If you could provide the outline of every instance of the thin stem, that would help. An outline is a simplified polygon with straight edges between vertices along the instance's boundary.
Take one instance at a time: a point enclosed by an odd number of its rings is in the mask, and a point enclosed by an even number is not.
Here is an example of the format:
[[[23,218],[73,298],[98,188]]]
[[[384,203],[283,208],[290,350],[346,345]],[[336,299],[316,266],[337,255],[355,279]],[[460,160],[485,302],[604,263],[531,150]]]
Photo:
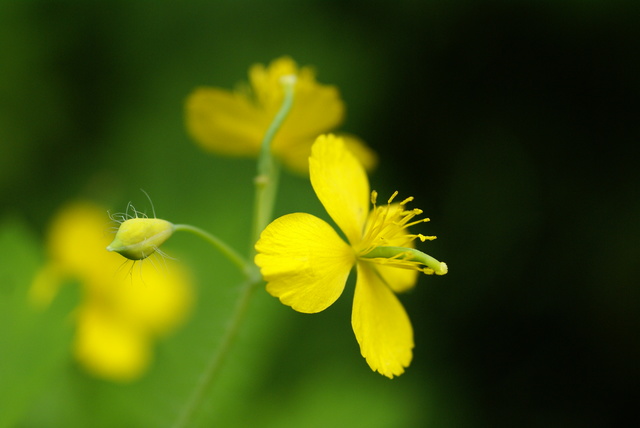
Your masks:
[[[277,113],[264,136],[261,146],[260,156],[258,160],[257,170],[257,174],[254,181],[255,185],[255,201],[254,208],[253,229],[251,237],[251,245],[250,254],[254,254],[253,246],[259,238],[261,232],[271,220],[276,197],[279,178],[279,166],[272,156],[271,146],[273,139],[289,113],[293,105],[294,97],[294,89],[296,81],[296,76],[284,76],[281,81],[284,87],[284,99],[279,111]]]
[[[246,277],[250,277],[250,273],[253,268],[252,264],[248,262],[234,250],[220,239],[200,228],[186,224],[178,224],[173,226],[175,231],[186,231],[198,236],[211,244],[240,269],[244,273]]]
[[[212,354],[212,358],[202,374],[194,391],[175,424],[173,428],[182,428],[192,426],[194,420],[201,409],[210,390],[236,337],[241,324],[244,318],[252,295],[254,291],[262,281],[256,266],[247,262],[234,251],[219,240],[201,229],[187,225],[176,225],[176,230],[186,230],[195,233],[208,240],[243,270],[247,278],[242,287],[242,291],[236,303],[227,328],[216,351]],[[250,259],[255,255],[254,245],[262,231],[271,220],[277,191],[279,176],[279,166],[273,159],[271,145],[274,137],[289,113],[293,104],[296,76],[284,76],[281,81],[284,87],[284,97],[282,105],[265,134],[262,143],[255,181],[255,201]]]
[[[271,144],[277,132],[280,128],[290,111],[294,100],[294,89],[297,78],[295,75],[287,75],[280,78],[284,89],[284,99],[279,111],[276,114],[264,136],[261,145],[261,150],[258,162],[258,175],[262,175],[268,172],[269,165],[272,158],[271,149]]]
[[[254,245],[258,240],[261,233],[271,220],[277,192],[280,168],[278,163],[273,161],[272,165],[270,166],[268,175],[257,175],[255,181],[254,211],[253,228],[251,239],[250,254],[254,256]]]
[[[240,296],[237,301],[227,328],[216,351],[212,355],[212,357],[199,379],[197,384],[189,400],[185,406],[179,418],[173,426],[175,428],[181,428],[193,426],[194,419],[202,405],[220,370],[224,359],[227,355],[237,334],[248,307],[252,295],[261,281],[254,277],[247,280],[241,286],[242,290]]]

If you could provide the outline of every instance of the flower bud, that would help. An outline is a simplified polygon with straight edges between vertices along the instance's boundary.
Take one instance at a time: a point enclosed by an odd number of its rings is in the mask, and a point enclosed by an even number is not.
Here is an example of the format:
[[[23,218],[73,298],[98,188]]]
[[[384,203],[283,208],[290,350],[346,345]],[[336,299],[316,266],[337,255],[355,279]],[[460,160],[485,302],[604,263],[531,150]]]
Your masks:
[[[152,218],[133,218],[125,221],[121,224],[112,243],[106,249],[109,251],[114,251],[131,260],[141,260],[153,254],[172,234],[175,228],[173,224],[164,220]]]

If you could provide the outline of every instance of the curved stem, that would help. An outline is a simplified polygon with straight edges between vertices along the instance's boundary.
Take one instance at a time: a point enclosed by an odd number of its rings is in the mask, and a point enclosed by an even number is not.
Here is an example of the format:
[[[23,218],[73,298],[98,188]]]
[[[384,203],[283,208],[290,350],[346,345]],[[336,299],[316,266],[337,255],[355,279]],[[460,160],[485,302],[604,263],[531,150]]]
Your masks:
[[[280,78],[284,89],[284,96],[282,104],[279,110],[274,117],[262,140],[260,154],[258,161],[258,175],[263,175],[269,172],[268,170],[270,166],[272,158],[271,148],[271,144],[277,132],[280,128],[290,111],[293,104],[294,96],[294,89],[297,78],[295,75],[287,75]]]
[[[248,262],[234,250],[220,239],[200,228],[186,224],[178,224],[174,226],[174,231],[186,231],[200,237],[211,244],[240,269],[245,275],[245,277],[249,277],[252,269],[253,265]]]
[[[227,328],[219,345],[201,376],[196,387],[175,424],[173,428],[183,428],[192,426],[197,414],[201,409],[212,386],[236,337],[242,321],[244,318],[253,292],[262,281],[257,267],[252,263],[248,262],[217,238],[198,228],[187,225],[175,225],[176,230],[186,230],[205,238],[242,269],[247,278],[242,287],[242,292],[236,303]],[[255,200],[251,246],[248,259],[252,260],[255,253],[254,245],[263,230],[271,220],[277,192],[279,173],[279,167],[272,155],[271,144],[276,134],[290,111],[293,104],[296,76],[284,76],[281,81],[284,87],[284,97],[282,105],[265,134],[262,143],[255,182]]]
[[[272,156],[271,146],[273,139],[289,113],[293,105],[296,76],[283,76],[282,81],[284,88],[284,99],[279,111],[277,113],[264,136],[261,146],[260,156],[258,160],[257,170],[257,174],[254,181],[255,187],[255,198],[253,224],[253,228],[251,238],[251,243],[250,254],[253,255],[255,251],[253,247],[259,238],[260,234],[271,220],[276,197],[279,178],[279,166]]]
[[[194,419],[202,405],[220,370],[223,362],[231,347],[247,310],[250,299],[257,286],[262,281],[254,277],[249,279],[243,283],[241,294],[237,301],[225,332],[218,347],[201,375],[195,388],[190,398],[176,422],[173,426],[175,428],[183,428],[193,426]]]

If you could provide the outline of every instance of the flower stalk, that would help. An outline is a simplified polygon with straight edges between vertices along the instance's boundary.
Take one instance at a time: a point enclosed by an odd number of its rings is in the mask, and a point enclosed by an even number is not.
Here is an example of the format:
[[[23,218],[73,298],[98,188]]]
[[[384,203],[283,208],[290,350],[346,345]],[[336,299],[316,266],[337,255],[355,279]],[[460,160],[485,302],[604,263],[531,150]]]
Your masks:
[[[183,230],[192,232],[204,238],[230,258],[246,274],[246,279],[241,286],[241,291],[222,339],[201,376],[189,400],[185,405],[173,428],[180,428],[192,426],[208,395],[236,337],[246,313],[252,294],[262,282],[260,274],[255,264],[247,262],[224,243],[201,229],[187,225],[176,225],[176,230]],[[252,237],[250,253],[252,259],[255,252],[254,245],[263,230],[272,219],[279,178],[279,166],[272,156],[271,143],[290,111],[293,104],[296,75],[286,75],[281,78],[284,91],[284,98],[280,109],[274,118],[265,134],[262,142],[255,181],[255,200]]]
[[[205,240],[218,250],[241,270],[246,278],[250,277],[252,272],[254,269],[254,265],[246,260],[232,248],[223,241],[202,229],[188,224],[178,224],[174,226],[174,231],[185,231],[193,234]]]
[[[257,165],[257,174],[254,181],[255,187],[255,197],[254,208],[253,229],[251,237],[250,251],[253,255],[253,246],[258,239],[261,232],[271,220],[276,197],[279,179],[279,173],[280,167],[272,155],[271,145],[276,134],[291,110],[293,104],[296,79],[296,75],[286,75],[281,78],[284,91],[284,98],[280,109],[277,113],[266,132],[261,145],[260,153]]]
[[[224,360],[230,349],[239,330],[246,313],[251,297],[256,289],[257,284],[261,282],[259,277],[254,276],[247,279],[241,286],[242,291],[237,301],[225,332],[220,343],[212,355],[211,359],[205,369],[202,373],[190,398],[183,408],[173,428],[183,428],[193,426],[193,421],[202,407],[209,392],[213,385],[222,366]]]

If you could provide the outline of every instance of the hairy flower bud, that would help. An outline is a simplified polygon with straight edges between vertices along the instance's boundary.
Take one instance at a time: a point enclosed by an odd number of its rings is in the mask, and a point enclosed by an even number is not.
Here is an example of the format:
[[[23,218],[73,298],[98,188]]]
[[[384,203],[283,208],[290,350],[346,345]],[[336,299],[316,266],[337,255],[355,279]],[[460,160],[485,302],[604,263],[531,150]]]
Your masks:
[[[141,260],[153,254],[172,234],[175,229],[173,224],[165,220],[150,218],[133,218],[125,221],[121,224],[112,243],[106,249],[109,251],[114,251],[131,260]]]

